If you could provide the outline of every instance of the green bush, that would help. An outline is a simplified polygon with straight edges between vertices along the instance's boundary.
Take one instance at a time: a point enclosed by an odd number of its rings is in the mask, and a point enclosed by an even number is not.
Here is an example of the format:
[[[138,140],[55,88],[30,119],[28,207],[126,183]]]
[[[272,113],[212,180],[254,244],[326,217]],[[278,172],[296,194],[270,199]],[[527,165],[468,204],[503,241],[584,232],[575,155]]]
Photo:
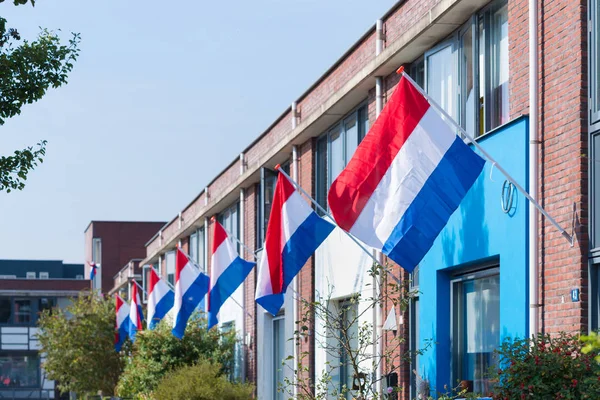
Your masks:
[[[519,339],[504,342],[498,351],[500,364],[500,368],[494,373],[497,383],[492,396],[496,399],[598,399],[600,392],[600,365],[593,360],[598,351],[591,351],[585,354],[580,350],[581,344],[578,336],[562,333],[555,337],[540,334],[535,338]]]
[[[188,323],[183,340],[172,336],[170,324],[164,320],[153,330],[146,330],[138,332],[131,354],[117,385],[117,394],[122,397],[133,398],[146,398],[157,386],[160,381],[168,372],[184,366],[194,365],[201,360],[206,360],[226,366],[232,365],[236,340],[234,332],[222,333],[216,328],[206,330],[206,320],[195,314]],[[225,366],[220,372],[227,373],[228,371]]]
[[[220,365],[207,361],[203,361],[195,365],[183,367],[170,373],[164,377],[155,390],[152,397],[157,400],[245,400],[252,399],[253,387],[247,384],[235,383],[229,382],[225,376],[223,376]]]

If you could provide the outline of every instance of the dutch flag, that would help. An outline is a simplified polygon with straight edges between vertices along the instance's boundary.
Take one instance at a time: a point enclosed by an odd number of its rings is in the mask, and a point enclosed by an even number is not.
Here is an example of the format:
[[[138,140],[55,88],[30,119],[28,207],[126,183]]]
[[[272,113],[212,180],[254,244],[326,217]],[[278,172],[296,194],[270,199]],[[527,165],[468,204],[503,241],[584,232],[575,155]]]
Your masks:
[[[115,336],[115,349],[118,353],[121,349],[123,344],[129,333],[130,320],[129,318],[130,312],[130,308],[128,304],[117,294],[115,294],[116,327]]]
[[[159,277],[155,270],[152,267],[149,271],[148,281],[149,281],[147,314],[148,322],[148,328],[153,329],[164,317],[171,309],[174,304],[174,294],[165,281]]]
[[[94,262],[90,262],[90,280],[93,281],[97,273],[97,271],[98,265]]]
[[[208,297],[208,329],[218,324],[218,318],[219,310],[228,298],[232,296],[235,291],[244,281],[252,269],[255,265],[255,263],[244,260],[239,256],[225,230],[219,222],[215,221],[214,226],[214,232],[212,249],[211,264],[210,289]]]
[[[368,245],[380,250],[410,273],[431,247],[434,241],[483,169],[485,161],[464,143],[429,104],[426,98],[403,76],[388,103],[346,167],[332,184],[328,196],[330,210],[339,226]]]
[[[266,234],[264,250],[260,262],[256,293],[256,302],[273,315],[277,314],[284,302],[284,296],[286,289],[300,270],[320,245],[334,229],[333,225],[318,216],[296,190],[288,179],[279,173]]]
[[[138,290],[137,284],[134,282],[132,282],[131,298],[131,302],[129,316],[130,323],[129,330],[129,336],[132,342],[133,342],[138,331],[140,331],[143,329],[142,324],[143,319],[142,307]]]
[[[196,308],[207,293],[209,289],[209,277],[203,273],[199,272],[199,268],[178,248],[176,258],[176,268],[175,272],[176,278],[175,285],[174,308],[175,315],[174,318],[174,325],[172,331],[173,335],[180,339],[183,337],[188,320]]]

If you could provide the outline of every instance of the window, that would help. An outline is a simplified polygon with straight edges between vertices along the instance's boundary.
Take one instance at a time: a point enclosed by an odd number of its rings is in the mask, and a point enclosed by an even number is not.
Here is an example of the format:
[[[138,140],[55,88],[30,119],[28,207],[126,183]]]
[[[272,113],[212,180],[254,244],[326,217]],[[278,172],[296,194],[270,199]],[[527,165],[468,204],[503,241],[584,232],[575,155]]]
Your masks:
[[[275,188],[278,175],[277,171],[271,170],[267,168],[261,168],[261,179],[260,183],[257,187],[258,191],[257,214],[256,227],[257,231],[256,240],[256,248],[258,249],[262,248],[271,211]]]
[[[589,204],[591,216],[590,231],[590,268],[589,272],[590,318],[590,329],[600,329],[600,205],[600,74],[600,0],[590,0],[588,14],[589,39],[588,43],[589,65],[588,72],[589,92],[589,117],[588,122],[590,131],[588,146],[590,150],[589,157],[590,185],[590,195]]]
[[[355,382],[355,372],[352,366],[351,356],[357,356],[348,351],[347,347],[353,350],[358,348],[358,338],[359,334],[358,321],[358,306],[356,302],[351,300],[344,300],[339,302],[338,307],[338,316],[340,324],[337,334],[340,339],[339,360],[339,390],[343,391],[345,386],[347,392],[344,394],[347,400],[353,399],[352,389]]]
[[[239,340],[235,343],[233,359],[231,363],[228,368],[228,377],[231,382],[241,381],[241,361],[242,352],[241,343]],[[223,333],[236,332],[235,321],[229,321],[221,324],[221,330]]]
[[[192,260],[197,264],[198,264],[198,236],[197,232],[195,232],[190,235],[189,242],[189,255]]]
[[[205,261],[205,252],[204,250],[205,246],[205,242],[204,227],[202,227],[190,235],[190,241],[189,245],[190,253],[189,252],[190,257],[200,268],[204,272],[206,272]]]
[[[238,202],[226,209],[218,215],[218,221],[224,228],[230,236],[232,240],[237,246],[237,249],[239,253],[239,245],[236,240],[239,238],[239,233],[238,226],[239,228],[238,211]]]
[[[36,279],[36,273],[34,272],[27,272],[26,275],[26,279]]]
[[[349,114],[349,115],[333,126],[317,140],[316,147],[316,177],[315,188],[316,190],[315,199],[323,208],[327,209],[327,193],[331,184],[348,163],[357,147],[368,131],[369,126],[367,105],[363,105]]]
[[[14,324],[29,324],[31,321],[32,312],[31,303],[31,299],[16,299],[14,302]]]
[[[77,274],[76,277],[77,280],[83,280],[83,275],[79,274]]]
[[[47,272],[40,272],[39,275],[39,279],[49,279],[49,273]]]
[[[461,276],[452,281],[452,332],[453,344],[452,367],[452,382],[465,382],[470,392],[483,393],[489,393],[492,384],[487,376],[489,369],[497,363],[493,352],[500,344],[500,297],[499,293],[500,285],[498,267],[474,273]]]
[[[56,305],[56,299],[54,298],[43,297],[38,299],[38,312],[37,310],[38,315],[47,310],[52,310]]]
[[[469,22],[447,40],[426,53],[424,59],[424,78],[425,88],[431,97],[469,133],[476,137],[509,121],[509,94],[508,9],[506,0],[498,0],[480,13],[472,17]],[[421,67],[422,60],[417,60],[410,70],[418,84],[422,76]]]
[[[167,281],[172,285],[176,284],[175,283],[175,260],[176,252],[174,251],[168,251],[165,257],[166,263]]]
[[[97,265],[101,265],[102,261],[102,253],[101,238],[92,238],[92,261]],[[96,275],[93,281],[94,288],[101,290],[102,286],[101,285],[102,280],[101,278],[102,272],[102,268],[96,268]]]
[[[285,315],[279,315],[273,319],[273,341],[272,339],[273,347],[273,400],[285,400],[285,392],[280,391],[280,389],[284,383],[284,372],[282,362],[286,358],[285,351],[285,345],[286,341],[285,332]]]
[[[2,324],[6,324],[11,322],[12,310],[12,303],[10,298],[6,297],[0,297],[0,323]]]
[[[4,387],[19,388],[32,388],[40,386],[40,368],[38,354],[33,352],[20,354],[16,353],[7,354],[5,353],[0,353],[0,388]]]

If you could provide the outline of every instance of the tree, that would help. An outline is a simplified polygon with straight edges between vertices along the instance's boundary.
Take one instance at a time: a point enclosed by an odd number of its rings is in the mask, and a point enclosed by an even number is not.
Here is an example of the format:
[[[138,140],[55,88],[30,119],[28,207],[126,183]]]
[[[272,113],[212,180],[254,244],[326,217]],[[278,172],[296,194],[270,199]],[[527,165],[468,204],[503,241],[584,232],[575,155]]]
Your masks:
[[[222,374],[222,369],[219,364],[208,361],[202,361],[197,364],[190,366],[185,366],[173,371],[163,378],[151,396],[157,400],[248,400],[252,399],[253,385],[231,382]]]
[[[73,64],[79,54],[79,46],[80,38],[79,34],[73,33],[67,44],[62,44],[57,33],[43,28],[37,38],[32,41],[22,40],[18,31],[14,28],[7,28],[7,19],[0,17],[0,126],[5,123],[6,119],[20,114],[23,106],[37,101],[43,97],[49,88],[57,88],[67,83],[67,77],[73,68]],[[29,172],[42,162],[46,151],[46,140],[41,140],[35,147],[31,146],[21,150],[16,150],[11,156],[0,156],[0,191],[23,190]],[[29,2],[34,6],[35,0],[13,0],[14,5],[21,5]]]
[[[388,341],[381,353],[373,354],[372,349],[373,343],[384,340],[383,334],[377,331],[374,338],[373,324],[365,321],[366,317],[372,313],[374,307],[381,308],[385,304],[392,304],[402,312],[407,310],[411,300],[418,293],[412,292],[405,282],[395,279],[388,280],[388,269],[374,264],[369,273],[380,289],[372,298],[360,291],[341,304],[332,300],[329,292],[318,296],[317,301],[312,302],[302,299],[301,321],[296,321],[299,327],[293,339],[297,342],[305,335],[314,335],[315,345],[327,354],[328,359],[316,382],[312,381],[308,365],[305,359],[309,356],[308,352],[301,353],[296,365],[292,369],[292,378],[284,378],[284,382],[280,390],[290,396],[297,392],[296,398],[302,400],[346,399],[350,395],[357,400],[389,398],[396,399],[399,388],[389,387],[385,384],[386,376],[378,378],[374,372],[384,366],[389,373],[398,372],[402,363],[409,364],[413,354],[409,351],[402,353],[400,348],[405,341],[401,334]],[[426,340],[426,347],[415,352],[420,355],[432,344]],[[290,354],[282,364],[283,368],[290,367],[285,361],[293,359]],[[383,387],[383,393],[379,393],[377,389],[378,383]]]
[[[121,355],[114,350],[115,320],[114,301],[110,298],[105,299],[97,296],[83,293],[76,298],[64,309],[56,309],[44,312],[38,323],[40,329],[38,335],[42,351],[45,355],[46,359],[43,366],[48,378],[57,381],[57,388],[64,393],[70,391],[74,392],[79,396],[90,394],[96,394],[99,390],[106,394],[113,393],[119,377],[123,369],[124,362]]]
[[[209,360],[224,366],[232,365],[236,340],[235,332],[223,333],[217,329],[207,330],[206,320],[198,314],[194,314],[188,323],[183,339],[179,339],[172,335],[169,318],[164,320],[153,330],[146,330],[138,333],[123,374],[118,382],[117,394],[122,397],[137,398],[150,395],[164,377],[175,369],[196,364],[201,360]],[[228,367],[223,367],[222,372],[229,373]]]

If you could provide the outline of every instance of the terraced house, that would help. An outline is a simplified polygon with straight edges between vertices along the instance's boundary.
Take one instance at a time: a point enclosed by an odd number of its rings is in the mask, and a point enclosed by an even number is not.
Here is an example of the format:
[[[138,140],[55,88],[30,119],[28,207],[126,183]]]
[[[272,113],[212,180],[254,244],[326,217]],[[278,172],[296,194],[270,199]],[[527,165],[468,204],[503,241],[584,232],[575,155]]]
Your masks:
[[[489,163],[411,277],[395,265],[392,271],[419,292],[407,312],[396,315],[397,330],[380,330],[393,305],[362,314],[362,318],[384,336],[374,341],[370,351],[380,353],[397,334],[406,339],[395,362],[382,364],[373,372],[367,364],[364,372],[390,378],[379,385],[399,385],[399,399],[415,397],[417,390],[442,391],[444,386],[463,380],[473,392],[485,393],[490,385],[484,373],[494,362],[492,352],[504,338],[540,332],[577,331],[598,328],[600,254],[597,242],[600,214],[595,212],[599,162],[600,83],[597,64],[600,48],[598,0],[583,1],[563,0],[410,0],[400,1],[376,22],[349,50],[247,147],[210,182],[193,182],[204,189],[182,210],[173,210],[175,217],[148,242],[142,266],[154,266],[172,282],[175,268],[174,247],[179,243],[203,269],[210,272],[211,217],[216,216],[226,229],[244,244],[239,249],[244,258],[260,257],[276,178],[274,167],[280,163],[301,186],[325,208],[328,188],[352,156],[399,81],[396,71],[401,65],[497,162]],[[259,399],[283,399],[277,387],[291,373],[280,365],[289,355],[308,354],[302,360],[312,381],[317,382],[327,364],[345,365],[314,342],[322,323],[314,320],[301,340],[291,341],[299,312],[298,297],[289,293],[281,313],[273,318],[254,303],[256,275],[254,271],[221,311],[221,329],[236,329],[240,339],[234,377],[255,382]],[[355,293],[373,290],[367,272],[373,261],[337,228],[302,270],[296,280],[298,296],[312,300],[326,296],[332,307],[342,304]],[[525,198],[496,167],[501,166],[542,205],[564,231],[536,212]],[[429,341],[436,343],[410,362],[400,359],[400,353],[421,348]],[[354,377],[341,367],[330,385],[351,385]]]

